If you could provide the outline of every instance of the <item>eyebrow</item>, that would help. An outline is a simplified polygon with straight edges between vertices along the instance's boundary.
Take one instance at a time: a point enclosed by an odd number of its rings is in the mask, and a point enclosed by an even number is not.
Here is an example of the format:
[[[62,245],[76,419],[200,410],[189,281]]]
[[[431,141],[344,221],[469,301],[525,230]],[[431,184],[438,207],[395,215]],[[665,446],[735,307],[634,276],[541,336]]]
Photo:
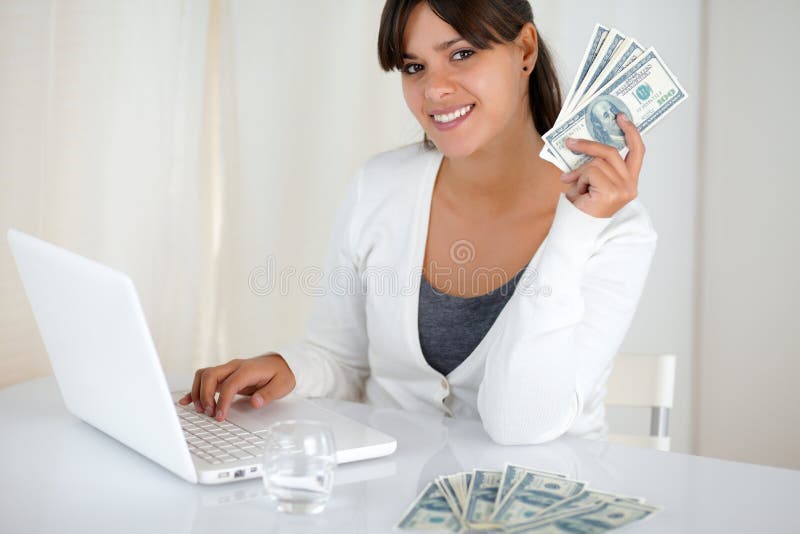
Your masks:
[[[465,39],[461,37],[458,37],[442,43],[434,47],[434,50],[438,52],[445,50],[449,48],[455,44]],[[405,59],[419,59],[414,54],[404,53],[402,57]]]

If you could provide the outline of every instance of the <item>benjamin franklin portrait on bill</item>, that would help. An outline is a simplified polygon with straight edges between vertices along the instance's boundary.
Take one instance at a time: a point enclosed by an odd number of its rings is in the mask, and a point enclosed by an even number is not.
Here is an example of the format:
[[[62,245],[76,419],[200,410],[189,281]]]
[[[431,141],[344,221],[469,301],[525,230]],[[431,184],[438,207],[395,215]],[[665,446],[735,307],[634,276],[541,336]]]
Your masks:
[[[592,101],[587,110],[586,117],[586,124],[588,132],[593,139],[604,144],[612,146],[619,150],[626,146],[624,134],[618,125],[616,119],[616,115],[621,112],[625,114],[628,118],[632,118],[629,110],[622,100],[614,96],[608,95],[602,95]]]

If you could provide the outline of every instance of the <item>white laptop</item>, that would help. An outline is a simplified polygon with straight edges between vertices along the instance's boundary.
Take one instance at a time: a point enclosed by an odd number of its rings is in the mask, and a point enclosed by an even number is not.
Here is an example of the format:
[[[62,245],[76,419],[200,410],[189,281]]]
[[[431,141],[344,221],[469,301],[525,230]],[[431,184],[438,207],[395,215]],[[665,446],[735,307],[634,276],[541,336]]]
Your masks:
[[[293,395],[278,400],[261,409],[252,409],[246,397],[238,397],[231,406],[227,420],[221,423],[176,402],[186,391],[170,392],[132,280],[125,274],[11,228],[8,233],[8,240],[67,409],[76,416],[192,483],[217,484],[261,476],[261,451],[265,430],[273,422],[290,419],[308,419],[324,421],[332,426],[339,464],[390,455],[396,448],[396,440],[386,434]]]

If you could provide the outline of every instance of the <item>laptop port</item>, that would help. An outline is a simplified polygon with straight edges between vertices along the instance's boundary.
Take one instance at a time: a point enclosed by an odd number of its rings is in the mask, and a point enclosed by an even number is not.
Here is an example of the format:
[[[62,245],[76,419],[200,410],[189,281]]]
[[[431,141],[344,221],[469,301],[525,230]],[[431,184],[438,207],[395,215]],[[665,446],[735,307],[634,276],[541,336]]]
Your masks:
[[[234,478],[243,478],[246,472],[244,469],[237,469],[234,474]]]

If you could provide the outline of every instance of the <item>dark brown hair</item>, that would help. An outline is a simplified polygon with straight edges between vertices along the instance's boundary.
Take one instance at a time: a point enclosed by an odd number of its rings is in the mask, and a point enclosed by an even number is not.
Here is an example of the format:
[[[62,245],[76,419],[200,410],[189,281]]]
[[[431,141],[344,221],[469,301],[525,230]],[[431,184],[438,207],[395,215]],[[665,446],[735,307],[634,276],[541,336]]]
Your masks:
[[[378,38],[378,54],[381,67],[386,71],[403,69],[403,58],[402,39],[410,14],[416,5],[423,1],[427,2],[434,13],[456,30],[458,34],[478,49],[488,49],[495,43],[511,42],[517,37],[524,24],[533,21],[533,13],[529,0],[387,0],[382,13]],[[529,78],[529,103],[536,130],[541,135],[551,129],[561,109],[562,100],[559,82],[547,47],[539,34],[537,62]],[[425,134],[424,143],[429,148],[434,148]]]

